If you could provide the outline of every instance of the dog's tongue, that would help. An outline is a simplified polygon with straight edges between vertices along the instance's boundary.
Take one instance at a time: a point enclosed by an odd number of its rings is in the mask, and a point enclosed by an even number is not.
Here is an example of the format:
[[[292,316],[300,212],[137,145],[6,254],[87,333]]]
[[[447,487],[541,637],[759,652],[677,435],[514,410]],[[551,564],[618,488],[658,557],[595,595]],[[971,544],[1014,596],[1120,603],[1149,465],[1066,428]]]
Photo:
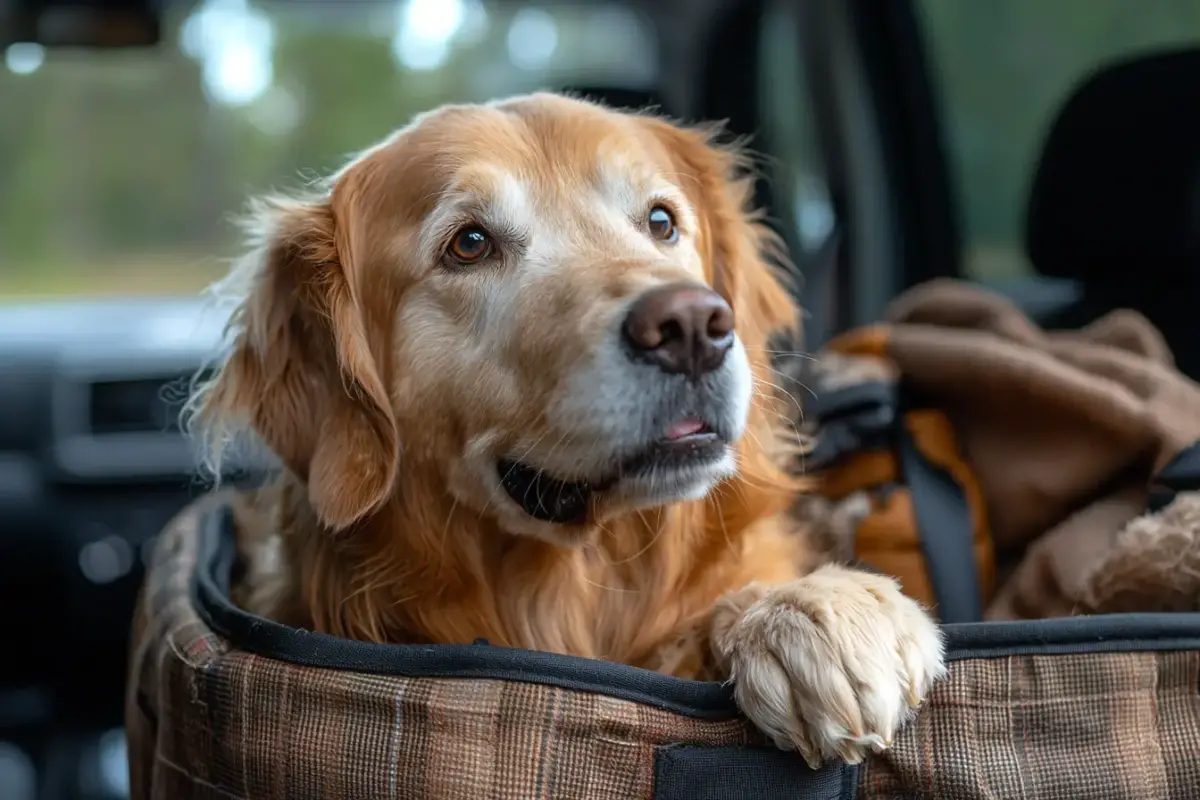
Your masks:
[[[675,440],[679,439],[702,432],[706,427],[704,421],[694,418],[687,418],[673,424],[668,430],[665,438],[668,440]]]

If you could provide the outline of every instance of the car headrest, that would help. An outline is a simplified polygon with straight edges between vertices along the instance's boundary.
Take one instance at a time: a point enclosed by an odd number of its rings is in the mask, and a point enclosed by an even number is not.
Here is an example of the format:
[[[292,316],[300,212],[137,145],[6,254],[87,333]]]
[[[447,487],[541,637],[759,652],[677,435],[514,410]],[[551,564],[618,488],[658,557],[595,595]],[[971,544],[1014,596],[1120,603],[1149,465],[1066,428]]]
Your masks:
[[[1079,86],[1061,109],[1046,140],[1031,191],[1026,222],[1026,249],[1033,266],[1042,275],[1073,279],[1094,286],[1151,273],[1157,279],[1200,271],[1200,48],[1157,54],[1120,63],[1097,72]]]

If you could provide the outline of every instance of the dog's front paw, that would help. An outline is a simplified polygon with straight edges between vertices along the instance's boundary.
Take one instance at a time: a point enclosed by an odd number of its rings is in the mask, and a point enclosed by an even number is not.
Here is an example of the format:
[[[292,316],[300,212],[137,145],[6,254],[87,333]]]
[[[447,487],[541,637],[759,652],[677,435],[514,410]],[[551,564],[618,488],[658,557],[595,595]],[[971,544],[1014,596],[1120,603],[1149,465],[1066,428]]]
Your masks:
[[[849,763],[861,763],[868,748],[879,751],[890,745],[894,734],[923,701],[932,683],[946,674],[941,630],[918,604],[903,594],[894,579],[830,565],[788,584],[766,590],[747,587],[754,597],[730,597],[724,610],[730,623],[714,642],[729,668],[738,704],[745,714],[782,749],[797,749],[814,769],[825,760],[839,757]],[[727,616],[736,607],[736,618]]]

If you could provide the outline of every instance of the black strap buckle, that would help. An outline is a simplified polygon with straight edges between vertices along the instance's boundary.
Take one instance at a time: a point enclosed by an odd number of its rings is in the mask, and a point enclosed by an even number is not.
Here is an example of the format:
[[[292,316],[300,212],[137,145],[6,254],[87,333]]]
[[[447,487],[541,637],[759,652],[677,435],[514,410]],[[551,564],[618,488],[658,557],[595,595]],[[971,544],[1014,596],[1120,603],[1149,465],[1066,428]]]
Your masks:
[[[982,618],[982,603],[973,546],[973,516],[964,490],[946,471],[928,461],[901,422],[903,411],[922,406],[921,400],[896,383],[878,381],[861,383],[821,393],[805,410],[819,425],[816,445],[805,466],[818,471],[856,453],[880,449],[894,449],[899,460],[902,479],[909,489],[926,566],[942,622],[974,622]]]
[[[889,446],[897,419],[898,395],[896,384],[885,382],[867,382],[823,392],[806,405],[806,415],[818,425],[816,446],[806,459],[806,468],[818,471],[833,465],[850,454]]]
[[[1179,492],[1200,490],[1200,441],[1179,452],[1152,480],[1148,511],[1158,512],[1171,503]]]

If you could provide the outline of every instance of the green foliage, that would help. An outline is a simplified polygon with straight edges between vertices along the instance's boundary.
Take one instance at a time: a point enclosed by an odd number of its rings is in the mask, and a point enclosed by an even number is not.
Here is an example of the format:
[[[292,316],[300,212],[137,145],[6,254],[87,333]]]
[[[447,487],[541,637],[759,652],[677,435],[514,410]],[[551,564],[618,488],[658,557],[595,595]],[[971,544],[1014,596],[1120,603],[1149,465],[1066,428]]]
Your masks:
[[[180,46],[186,8],[168,23],[168,40],[154,52],[52,52],[32,75],[0,70],[0,295],[113,291],[191,291],[207,283],[236,245],[229,218],[252,192],[302,185],[305,179],[335,169],[353,152],[381,138],[430,106],[576,81],[614,81],[638,40],[615,32],[603,39],[584,9],[552,6],[560,32],[558,63],[583,74],[520,71],[507,58],[504,35],[519,6],[487,4],[488,28],[473,41],[452,43],[446,63],[431,71],[399,68],[393,55],[394,2],[257,3],[274,27],[273,86],[249,105],[222,104],[208,95],[200,62]],[[969,262],[977,275],[1022,271],[1020,237],[1026,189],[1046,127],[1060,102],[1082,76],[1101,63],[1149,48],[1196,41],[1200,34],[1200,3],[1188,0],[920,0],[970,242]],[[763,90],[776,132],[763,140],[780,161],[811,163],[816,150],[799,81],[778,81]],[[774,26],[771,75],[793,74],[802,63],[780,35],[791,28]]]

